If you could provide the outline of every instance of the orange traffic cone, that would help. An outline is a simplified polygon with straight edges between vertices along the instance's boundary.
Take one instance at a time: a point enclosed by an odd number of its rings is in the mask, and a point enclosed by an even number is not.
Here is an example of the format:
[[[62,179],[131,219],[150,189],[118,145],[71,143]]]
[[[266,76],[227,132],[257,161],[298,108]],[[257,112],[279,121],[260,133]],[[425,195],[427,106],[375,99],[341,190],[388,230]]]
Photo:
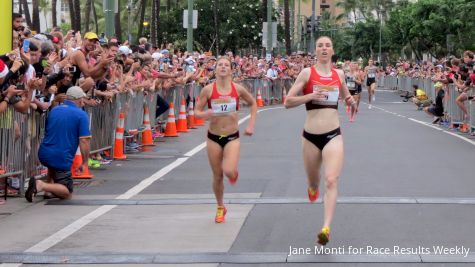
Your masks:
[[[174,105],[172,101],[170,104],[169,111],[169,113],[166,128],[165,133],[165,137],[176,137],[178,136],[177,131],[175,120]]]
[[[195,117],[195,126],[204,126],[205,124],[205,120],[201,118]],[[198,96],[196,101],[199,102],[199,98],[200,100],[199,96]]]
[[[189,107],[188,110],[188,128],[191,129],[197,129],[195,121],[196,121],[194,113],[194,106],[193,101],[190,101]]]
[[[282,98],[282,104],[286,103],[285,102],[286,97],[287,93],[285,88],[283,89]]]
[[[86,163],[86,165],[85,169],[82,170],[82,173],[79,169],[81,166],[83,162],[82,157],[80,150],[80,148],[78,147],[75,155],[71,169],[72,177],[75,179],[89,179],[93,178],[93,176],[90,172],[88,167]]]
[[[149,110],[146,104],[144,104],[144,119],[143,123],[144,123],[145,129],[142,133],[142,136],[141,141],[142,145],[153,146],[154,144],[151,127],[150,121]]]
[[[124,135],[125,129],[124,131],[125,119],[125,114],[121,112],[119,116],[119,119],[118,124],[116,130],[115,140],[114,149],[114,159],[120,160],[124,160],[126,159],[126,155],[124,153]]]
[[[186,113],[186,105],[185,100],[186,99],[182,98],[180,108],[177,124],[177,131],[180,132],[188,132],[187,122]]]
[[[258,88],[256,101],[257,107],[263,107],[264,105],[262,98],[261,91],[261,90],[262,89]]]

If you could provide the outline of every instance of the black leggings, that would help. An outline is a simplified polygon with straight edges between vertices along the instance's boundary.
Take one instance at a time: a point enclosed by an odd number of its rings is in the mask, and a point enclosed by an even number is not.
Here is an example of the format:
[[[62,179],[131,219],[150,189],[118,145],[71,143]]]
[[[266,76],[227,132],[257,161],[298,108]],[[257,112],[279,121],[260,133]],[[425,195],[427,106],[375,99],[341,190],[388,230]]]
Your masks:
[[[324,147],[334,138],[339,135],[341,135],[341,131],[339,127],[336,129],[331,131],[327,133],[321,134],[313,134],[309,133],[304,130],[303,133],[303,137],[307,140],[312,143],[319,149],[323,152]]]
[[[238,131],[233,134],[226,136],[221,136],[213,134],[209,132],[208,133],[207,137],[211,140],[218,144],[223,148],[225,147],[225,145],[231,141],[235,140],[239,138],[239,131]]]

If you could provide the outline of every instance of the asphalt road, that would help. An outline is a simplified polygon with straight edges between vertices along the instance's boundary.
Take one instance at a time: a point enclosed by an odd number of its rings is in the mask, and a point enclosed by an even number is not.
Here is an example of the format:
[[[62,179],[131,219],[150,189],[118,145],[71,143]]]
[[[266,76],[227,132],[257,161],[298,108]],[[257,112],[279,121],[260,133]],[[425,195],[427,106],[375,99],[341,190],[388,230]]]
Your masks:
[[[408,103],[402,103],[397,93],[379,90],[373,110],[363,102],[355,122],[350,124],[344,110],[340,106],[340,116],[345,148],[345,162],[339,185],[340,196],[332,228],[331,240],[326,251],[315,251],[315,237],[323,221],[323,207],[321,202],[310,204],[306,198],[306,181],[301,154],[301,133],[305,116],[304,107],[286,110],[281,106],[266,107],[259,112],[254,137],[241,137],[240,177],[236,186],[225,185],[228,213],[225,224],[214,224],[215,206],[211,188],[211,174],[204,145],[206,131],[204,127],[157,144],[146,152],[129,156],[129,161],[118,162],[94,172],[95,179],[76,184],[74,201],[45,201],[38,197],[32,205],[21,199],[9,200],[4,207],[14,211],[0,217],[0,262],[14,262],[1,267],[36,264],[64,266],[160,266],[216,266],[296,266],[370,266],[472,266],[475,262],[475,204],[474,187],[475,138],[430,125],[431,118]],[[288,255],[291,247],[300,249],[304,255]],[[240,117],[247,116],[245,108]]]

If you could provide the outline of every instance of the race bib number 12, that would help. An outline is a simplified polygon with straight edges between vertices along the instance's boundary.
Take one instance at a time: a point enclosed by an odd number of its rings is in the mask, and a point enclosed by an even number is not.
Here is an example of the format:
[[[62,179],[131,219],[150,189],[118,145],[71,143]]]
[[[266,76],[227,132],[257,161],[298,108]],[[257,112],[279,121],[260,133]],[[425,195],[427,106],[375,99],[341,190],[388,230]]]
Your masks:
[[[236,99],[231,97],[229,98],[215,99],[211,100],[211,105],[213,112],[215,116],[221,116],[226,115],[232,112],[236,112]]]

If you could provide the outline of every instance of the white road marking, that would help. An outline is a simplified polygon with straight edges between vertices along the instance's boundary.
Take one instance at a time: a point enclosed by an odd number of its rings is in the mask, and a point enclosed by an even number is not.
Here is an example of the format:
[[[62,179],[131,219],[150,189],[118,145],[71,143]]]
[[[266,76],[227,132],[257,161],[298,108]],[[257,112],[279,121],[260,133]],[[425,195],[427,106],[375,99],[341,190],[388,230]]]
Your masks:
[[[465,137],[449,131],[447,131],[429,123],[421,121],[408,117],[401,115],[397,113],[388,111],[380,107],[374,105],[371,107],[378,109],[382,110],[382,111],[399,117],[406,118],[412,121],[422,125],[426,126],[453,136],[458,138],[473,145],[475,145],[475,141],[469,139]],[[368,104],[364,102],[363,102],[361,103]]]
[[[27,253],[41,253],[56,245],[96,219],[105,214],[117,206],[118,205],[104,205],[77,220],[55,233],[31,247],[24,251]],[[116,199],[129,199],[138,194],[152,184],[157,181],[177,167],[186,162],[189,158],[197,153],[201,150],[206,147],[206,141],[184,154],[187,157],[181,157],[158,171],[149,177],[144,179],[140,183],[133,187],[123,194],[117,197]],[[18,267],[23,264],[1,264],[0,267]],[[276,109],[283,109],[283,107],[278,107],[274,108],[258,109],[258,113],[269,110]],[[248,115],[240,120],[237,124],[241,124],[250,118],[250,115]]]

